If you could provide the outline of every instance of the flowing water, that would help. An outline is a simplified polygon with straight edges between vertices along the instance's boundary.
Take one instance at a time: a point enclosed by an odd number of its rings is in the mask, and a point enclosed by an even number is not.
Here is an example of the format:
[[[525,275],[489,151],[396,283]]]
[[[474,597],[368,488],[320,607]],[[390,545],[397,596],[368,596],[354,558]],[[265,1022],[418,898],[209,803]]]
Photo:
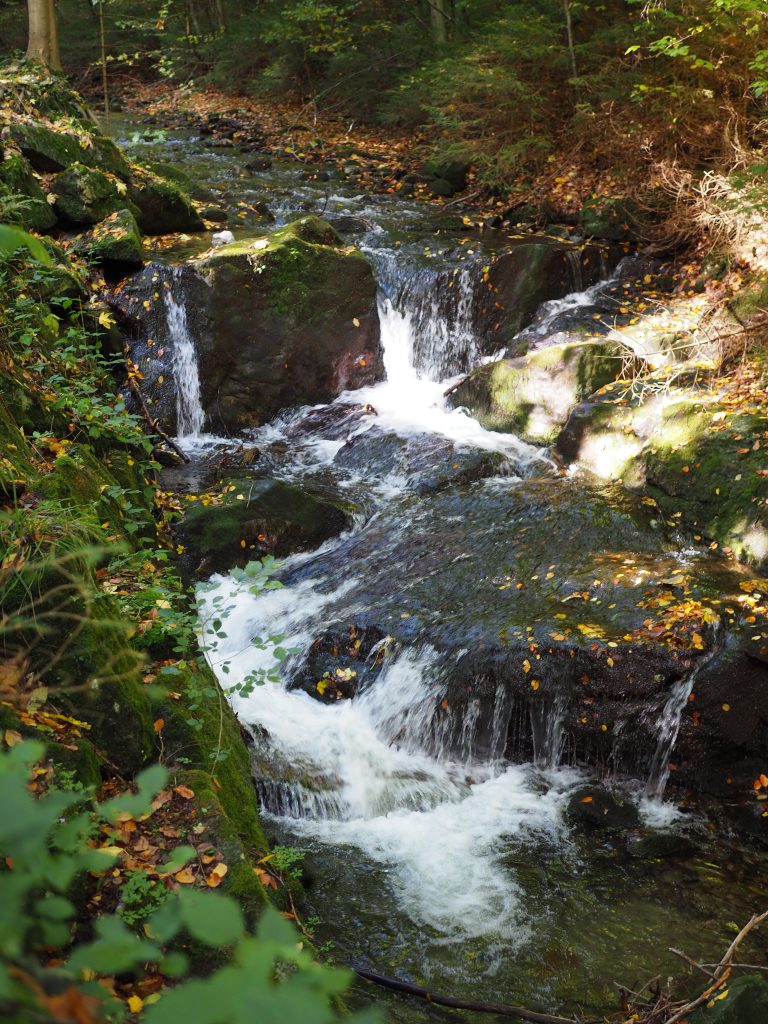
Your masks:
[[[683,813],[662,801],[682,711],[694,685],[694,672],[677,682],[649,726],[652,740],[641,775],[612,780],[641,804],[644,820],[636,836],[678,839],[677,853],[661,860],[620,837],[589,838],[568,825],[564,810],[570,795],[590,774],[574,764],[566,721],[571,709],[566,695],[525,704],[513,701],[500,678],[482,700],[472,693],[456,702],[452,678],[507,622],[495,535],[521,538],[540,505],[560,487],[563,518],[575,513],[570,491],[556,479],[549,455],[512,435],[487,431],[464,411],[449,408],[443,394],[455,378],[483,359],[474,322],[474,297],[485,252],[470,260],[434,246],[424,267],[424,208],[340,192],[329,197],[298,183],[297,171],[287,166],[274,172],[271,204],[281,218],[301,203],[361,219],[357,241],[376,267],[386,381],[340,398],[331,410],[291,410],[246,440],[272,459],[272,473],[292,481],[320,481],[358,504],[353,530],[314,552],[289,557],[279,574],[286,587],[255,594],[234,576],[217,576],[199,593],[203,625],[224,612],[223,638],[208,630],[210,661],[225,688],[274,667],[272,653],[252,640],[276,636],[293,652],[282,665],[282,681],[232,695],[232,706],[253,737],[254,772],[264,814],[280,841],[306,849],[309,901],[319,917],[318,939],[331,943],[338,958],[457,995],[534,1004],[542,1009],[604,1011],[614,1005],[614,984],[678,969],[666,947],[689,944],[692,955],[716,956],[726,938],[723,922],[744,917],[756,897],[742,881],[755,868],[750,857],[706,831],[704,816]],[[364,683],[354,699],[322,703],[296,685],[320,636],[341,634],[352,622],[381,629],[356,669]],[[183,307],[171,293],[165,300],[175,348],[179,440],[197,455],[227,446],[224,439],[204,438],[194,347]],[[393,440],[421,451],[447,447],[451,458],[494,457],[495,472],[465,488],[421,498],[407,462],[382,457]],[[574,268],[574,293],[543,306],[524,333],[533,345],[613,308],[612,281],[582,289]],[[337,426],[349,405],[374,407],[377,414],[341,430],[303,429],[308,416]],[[387,1009],[392,1021],[460,1019],[432,1009],[395,1001]],[[576,525],[575,548],[583,538],[587,579],[596,571],[587,531]],[[351,441],[372,453],[366,462],[344,463]],[[545,541],[542,564],[559,562],[563,553]],[[211,180],[227,180],[220,168]]]

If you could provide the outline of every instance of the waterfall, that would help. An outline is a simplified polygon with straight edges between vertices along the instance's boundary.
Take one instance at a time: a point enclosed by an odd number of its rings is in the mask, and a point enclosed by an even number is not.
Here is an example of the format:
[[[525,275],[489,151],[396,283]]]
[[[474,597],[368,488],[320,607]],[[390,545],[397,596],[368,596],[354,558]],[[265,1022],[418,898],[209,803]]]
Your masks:
[[[682,715],[692,692],[697,674],[709,658],[698,663],[690,673],[674,684],[661,710],[658,722],[657,744],[645,788],[646,797],[661,799],[663,796],[670,773],[670,760],[682,721]]]
[[[177,400],[177,434],[179,438],[198,438],[203,429],[205,416],[201,401],[201,392],[197,358],[188,326],[186,307],[175,300],[171,289],[166,289],[165,294],[168,334],[172,347],[172,362]]]
[[[565,741],[565,714],[567,707],[567,698],[562,694],[558,693],[550,700],[543,699],[530,704],[530,715],[535,765],[544,768],[555,768],[560,765]]]

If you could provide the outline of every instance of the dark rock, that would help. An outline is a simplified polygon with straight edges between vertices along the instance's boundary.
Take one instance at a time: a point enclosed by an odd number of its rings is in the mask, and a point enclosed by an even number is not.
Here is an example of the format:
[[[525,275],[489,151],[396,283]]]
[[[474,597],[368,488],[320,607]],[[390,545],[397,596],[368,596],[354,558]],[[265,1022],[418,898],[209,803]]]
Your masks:
[[[201,578],[239,566],[268,554],[280,557],[299,551],[312,549],[351,526],[350,516],[336,503],[281,482],[267,479],[226,480],[220,485],[215,504],[190,503],[182,520],[175,528],[175,534],[184,551],[180,557],[180,566],[184,572]]]
[[[254,172],[261,172],[270,170],[272,166],[273,162],[271,157],[266,155],[258,155],[250,158],[245,164],[245,169]]]
[[[200,213],[203,219],[217,223],[225,223],[228,219],[228,214],[226,210],[219,207],[209,206],[202,209]]]
[[[362,420],[377,415],[373,407],[338,403],[309,411],[289,423],[284,431],[289,438],[296,438],[312,434],[318,434],[330,440],[345,438],[360,425]]]
[[[359,252],[346,249],[329,224],[315,217],[305,217],[270,235],[225,245],[178,270],[152,264],[113,299],[143,359],[141,338],[155,340],[154,352],[170,349],[167,309],[151,297],[167,288],[185,305],[197,346],[203,405],[214,428],[231,432],[265,423],[284,407],[330,401],[344,390],[372,383],[384,376],[376,304],[376,284],[369,264]],[[164,422],[173,429],[173,411],[166,406],[159,408]],[[155,399],[151,386],[144,391]]]
[[[630,835],[627,839],[627,852],[633,857],[646,860],[688,859],[696,852],[696,845],[685,835],[675,832],[663,832],[651,831],[644,834],[639,833]]]
[[[455,190],[451,184],[446,180],[441,178],[431,179],[429,183],[429,187],[432,195],[436,197],[450,197],[455,194]]]
[[[435,194],[450,196],[465,189],[470,165],[461,161],[449,161],[429,160],[423,166],[423,175],[430,180],[430,187]],[[447,187],[448,191],[435,191],[438,182],[443,189]]]
[[[326,703],[332,703],[339,699],[350,698],[372,683],[379,673],[383,664],[386,650],[386,635],[375,627],[359,627],[352,625],[344,632],[328,632],[314,641],[300,669],[292,682],[292,689],[302,689],[311,696]]]
[[[578,789],[570,796],[564,814],[571,825],[589,830],[626,831],[637,826],[639,819],[639,813],[637,807],[627,799],[600,786],[586,786]]]

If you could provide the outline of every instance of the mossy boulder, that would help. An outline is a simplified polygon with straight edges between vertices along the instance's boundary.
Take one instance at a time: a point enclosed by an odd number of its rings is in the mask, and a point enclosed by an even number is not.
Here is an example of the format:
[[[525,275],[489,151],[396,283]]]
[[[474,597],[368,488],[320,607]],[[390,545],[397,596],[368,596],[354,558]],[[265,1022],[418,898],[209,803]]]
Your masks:
[[[465,189],[467,184],[467,177],[470,167],[468,162],[457,160],[444,160],[434,159],[426,162],[423,166],[423,174],[428,180],[433,194],[443,196],[451,196]]]
[[[617,378],[621,365],[619,346],[610,341],[575,341],[546,347],[515,359],[505,359],[481,367],[471,373],[452,395],[452,405],[465,407],[488,429],[514,433],[533,443],[550,443],[555,440],[571,412],[580,401]]]
[[[581,223],[584,233],[588,237],[612,241],[622,241],[636,238],[639,230],[637,205],[631,199],[619,198],[596,197],[587,201],[581,209]]]
[[[144,252],[141,234],[136,219],[130,210],[122,209],[109,215],[78,241],[76,248],[99,262],[115,263],[130,266],[142,266],[144,261]]]
[[[116,181],[100,171],[89,168],[82,164],[76,163],[56,177],[52,184],[52,192],[55,196],[54,208],[59,218],[64,222],[73,226],[94,225],[112,213],[116,212],[127,205],[125,197],[118,188]]]
[[[328,539],[341,533],[351,525],[351,518],[337,503],[282,482],[268,479],[243,479],[224,484],[224,495],[214,504],[193,503],[176,529],[177,539],[184,548],[181,564],[185,570],[204,577],[242,565],[267,553],[281,557],[297,551],[313,549]]]
[[[147,380],[147,372],[164,386],[173,379],[173,333],[169,326],[168,304],[154,298],[166,292],[186,308],[189,329],[196,342],[202,402],[211,429],[231,432],[260,425],[288,406],[330,402],[343,391],[379,381],[384,375],[376,301],[376,282],[370,265],[359,251],[345,245],[329,224],[316,217],[304,217],[271,234],[237,241],[209,252],[179,269],[152,263],[113,299],[134,345],[134,358]],[[144,393],[160,413],[167,428],[175,430],[174,403],[145,384]],[[145,354],[143,339],[156,342]]]
[[[730,980],[707,1005],[689,1016],[689,1024],[763,1024],[768,1018],[768,981],[758,975],[748,975]]]
[[[167,179],[143,167],[134,166],[130,177],[128,194],[132,204],[137,208],[137,220],[142,231],[151,235],[204,230],[203,222],[187,195],[178,183]]]
[[[13,120],[9,129],[9,135],[36,171],[47,173],[63,171],[77,163],[102,170],[126,180],[130,174],[130,166],[125,156],[113,140],[94,131],[91,123],[84,125],[80,132],[43,123],[39,120]]]
[[[29,163],[20,153],[9,150],[0,164],[0,200],[4,197],[17,197],[25,202],[20,218],[26,227],[38,231],[47,231],[56,225],[57,218],[40,184],[35,176]]]

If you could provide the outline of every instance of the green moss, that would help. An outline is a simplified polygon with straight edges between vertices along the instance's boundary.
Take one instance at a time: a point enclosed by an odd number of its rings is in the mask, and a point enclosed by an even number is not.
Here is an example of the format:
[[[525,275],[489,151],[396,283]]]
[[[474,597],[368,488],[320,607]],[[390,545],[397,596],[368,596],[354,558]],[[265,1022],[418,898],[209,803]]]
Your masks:
[[[144,260],[143,244],[140,231],[133,213],[127,209],[121,209],[109,215],[78,241],[76,248],[96,260],[114,262],[131,265],[142,265]]]
[[[131,205],[119,191],[115,182],[101,171],[87,167],[81,163],[76,163],[55,177],[51,188],[56,197],[54,207],[58,216],[64,221],[73,225],[95,225],[109,215]]]
[[[768,278],[758,277],[745,287],[741,288],[733,297],[729,304],[734,313],[740,321],[747,321],[755,314],[768,309]]]
[[[67,744],[51,741],[46,744],[45,758],[74,776],[77,781],[83,786],[97,788],[101,783],[102,779],[99,759],[93,744],[84,738]]]
[[[131,172],[128,194],[131,201],[138,210],[137,219],[140,229],[147,234],[154,235],[183,231],[198,231],[204,228],[202,220],[184,191],[176,182],[165,179],[138,165],[133,165]]]

